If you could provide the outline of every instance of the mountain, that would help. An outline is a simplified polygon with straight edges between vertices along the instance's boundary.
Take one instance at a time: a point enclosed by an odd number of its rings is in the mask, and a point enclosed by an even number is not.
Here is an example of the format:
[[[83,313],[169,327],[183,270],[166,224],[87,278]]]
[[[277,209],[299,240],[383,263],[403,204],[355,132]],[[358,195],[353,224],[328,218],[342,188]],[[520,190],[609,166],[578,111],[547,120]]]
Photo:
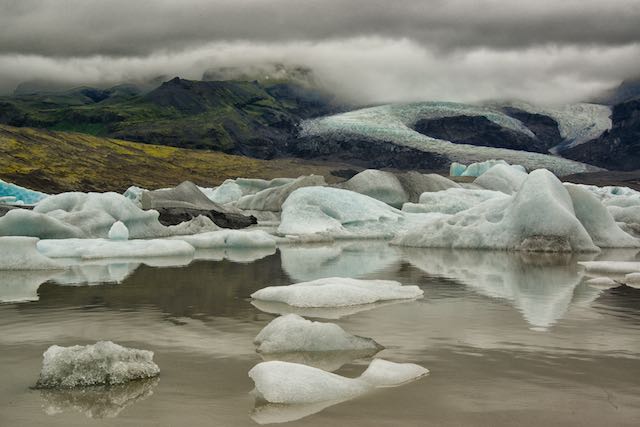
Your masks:
[[[640,75],[633,78],[626,79],[618,86],[609,90],[594,98],[592,102],[611,106],[622,103],[640,97]]]
[[[640,169],[640,97],[632,100],[615,105],[612,111],[612,128],[597,138],[562,152],[565,157],[586,162],[610,169],[631,171]]]
[[[105,90],[93,88],[77,88],[63,92],[32,94],[0,98],[0,122],[12,126],[24,126],[83,132],[98,136],[106,136],[154,144],[203,149],[211,149],[261,158],[274,157],[286,141],[297,133],[297,125],[304,118],[335,112],[337,108],[330,97],[314,89],[301,87],[291,83],[279,82],[267,85],[248,81],[193,81],[175,78],[146,93],[129,86],[118,86]]]
[[[52,193],[67,191],[123,191],[131,185],[153,188],[174,186],[187,179],[203,186],[216,186],[226,179],[241,176],[269,179],[277,177],[294,177],[316,173],[335,180],[331,173],[334,168],[342,169],[345,165],[326,165],[296,160],[282,159],[267,161],[203,150],[193,150],[144,144],[71,132],[60,132],[0,125],[0,179],[37,190]]]

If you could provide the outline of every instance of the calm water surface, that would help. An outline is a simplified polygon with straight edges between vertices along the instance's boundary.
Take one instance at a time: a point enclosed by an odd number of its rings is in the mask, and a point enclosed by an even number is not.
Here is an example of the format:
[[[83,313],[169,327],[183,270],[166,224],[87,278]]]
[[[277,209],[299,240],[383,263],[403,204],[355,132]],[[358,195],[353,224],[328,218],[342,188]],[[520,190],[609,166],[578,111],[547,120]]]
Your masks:
[[[588,285],[575,257],[510,254],[500,252],[413,250],[394,248],[378,241],[321,246],[283,247],[277,253],[253,252],[201,253],[199,261],[169,260],[150,262],[151,266],[126,260],[112,265],[83,265],[64,272],[0,273],[0,308],[0,426],[148,425],[175,426],[245,426],[289,420],[290,426],[437,426],[640,425],[640,290],[624,286],[603,290]],[[247,372],[263,358],[255,352],[252,340],[267,323],[287,308],[279,305],[252,304],[248,295],[260,288],[331,276],[390,279],[422,287],[426,296],[421,300],[339,310],[297,311],[301,314],[337,323],[349,332],[374,339],[386,347],[377,357],[423,365],[431,371],[429,376],[401,387],[382,389],[356,399],[327,407],[298,408],[255,405]],[[157,379],[135,382],[119,387],[47,392],[31,389],[39,374],[43,352],[51,345],[85,344],[109,339],[125,346],[153,350],[162,375]],[[346,376],[357,377],[369,362],[343,354],[323,357],[316,355],[290,355],[290,360],[305,361]],[[617,251],[600,254],[597,259],[631,260],[640,258],[635,252]]]

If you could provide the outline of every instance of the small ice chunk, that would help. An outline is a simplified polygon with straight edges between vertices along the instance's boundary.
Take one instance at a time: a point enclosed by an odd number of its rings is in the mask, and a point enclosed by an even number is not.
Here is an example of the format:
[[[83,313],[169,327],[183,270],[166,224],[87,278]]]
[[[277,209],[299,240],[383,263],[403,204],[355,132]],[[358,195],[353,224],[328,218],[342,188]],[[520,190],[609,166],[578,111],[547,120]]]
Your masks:
[[[627,274],[640,271],[640,262],[628,261],[586,261],[577,263],[581,265],[590,273],[597,273],[618,276],[624,276]]]
[[[640,272],[636,272],[634,273],[630,273],[625,275],[624,282],[626,285],[632,287],[640,289]]]
[[[620,286],[620,283],[608,277],[596,277],[598,278],[593,278],[586,281],[586,284],[601,289],[607,289]]]
[[[304,404],[327,401],[342,401],[353,398],[368,392],[377,387],[383,387],[396,386],[421,377],[427,374],[429,370],[414,364],[401,364],[375,359],[359,378],[348,378],[305,365],[276,361],[271,361],[259,363],[249,371],[249,377],[253,379],[258,397],[270,403],[291,404]]]
[[[462,175],[466,169],[467,167],[466,165],[456,162],[452,162],[450,166],[450,170],[449,175],[453,177],[457,177]]]
[[[254,342],[257,346],[257,351],[263,353],[312,352],[344,351],[359,350],[372,350],[376,352],[383,348],[372,339],[357,336],[347,333],[339,326],[335,324],[310,321],[294,314],[289,314],[276,318],[271,322],[255,337]]]
[[[121,241],[125,241],[129,239],[129,232],[125,224],[120,221],[116,221],[111,227],[108,233],[108,237],[110,240]]]
[[[363,280],[348,278],[333,277],[307,282],[303,282],[286,286],[275,286],[264,288],[253,293],[251,297],[258,300],[279,302],[298,307],[339,307],[374,303],[380,301],[407,299],[415,299],[423,296],[423,292],[418,286],[403,286],[400,282],[384,280]]]
[[[0,237],[0,270],[35,270],[62,269],[62,267],[55,261],[38,252],[37,245],[39,239],[32,237],[22,237],[17,236],[13,237]]]
[[[43,357],[43,365],[36,387],[41,388],[67,388],[97,385],[107,385],[122,384],[129,381],[157,376],[160,372],[159,368],[153,361],[153,352],[145,350],[132,349],[121,346],[110,341],[100,341],[93,345],[64,347],[55,345],[48,348]]]

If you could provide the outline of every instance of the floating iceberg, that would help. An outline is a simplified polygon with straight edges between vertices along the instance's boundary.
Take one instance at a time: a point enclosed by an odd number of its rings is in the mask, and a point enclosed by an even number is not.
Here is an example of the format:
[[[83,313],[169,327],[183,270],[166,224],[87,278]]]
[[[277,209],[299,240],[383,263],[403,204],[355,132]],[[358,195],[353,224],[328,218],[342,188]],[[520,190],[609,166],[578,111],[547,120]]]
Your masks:
[[[394,207],[399,208],[405,203],[409,201],[409,196],[398,178],[393,173],[372,169],[368,169],[357,174],[347,181],[338,185],[341,188],[368,196],[383,202]]]
[[[617,243],[607,241],[603,236],[612,229],[612,225],[602,213],[591,216],[586,212],[592,202],[576,196],[575,204],[578,208],[578,213],[587,223],[589,232],[576,215],[574,203],[569,192],[555,176],[545,169],[531,172],[518,192],[511,197],[491,199],[472,208],[451,216],[433,220],[395,239],[393,243],[406,246],[452,248],[487,249],[498,249],[551,252],[598,251],[598,247],[594,243],[590,231],[599,243]],[[626,247],[630,241],[618,228],[616,235],[625,239],[621,244]]]
[[[387,387],[398,386],[426,375],[429,371],[421,366],[409,363],[399,364],[375,358],[364,373],[359,377],[354,379],[341,376],[305,365],[275,361],[262,362],[252,368],[249,372],[249,377],[255,382],[255,391],[258,398],[267,402],[291,405],[332,401],[336,402],[348,400],[368,392],[377,387]]]
[[[630,273],[625,275],[624,279],[624,283],[628,286],[640,289],[640,272],[636,272],[634,273]]]
[[[125,241],[129,239],[129,232],[126,226],[120,221],[116,221],[111,227],[108,233],[108,238],[111,240],[121,241]]]
[[[509,195],[518,192],[524,182],[528,178],[527,172],[514,166],[504,165],[496,165],[483,174],[474,181],[474,184],[478,185],[482,188],[489,190],[499,191]]]
[[[442,191],[423,193],[420,197],[418,204],[412,203],[405,203],[402,208],[403,211],[413,213],[434,213],[454,214],[471,208],[490,199],[496,199],[509,197],[502,192],[489,190],[458,188],[453,188]]]
[[[40,253],[52,258],[67,258],[92,259],[117,258],[117,259],[134,258],[175,257],[192,257],[196,249],[186,241],[163,239],[141,240],[132,240],[122,241],[102,239],[52,239],[50,240],[40,240],[37,244],[37,248]]]
[[[0,270],[36,270],[59,269],[63,268],[59,263],[41,254],[37,249],[38,238],[29,237],[0,237]]]
[[[220,186],[213,188],[201,188],[201,191],[212,201],[219,204],[226,204],[238,201],[243,196],[255,194],[263,190],[279,187],[289,184],[295,180],[294,178],[277,178],[270,180],[243,178],[238,178],[234,180],[232,179],[225,180]]]
[[[184,236],[177,236],[170,238],[173,240],[181,240],[188,243],[197,249],[232,248],[276,248],[276,239],[264,231],[260,230],[233,230],[226,229],[222,230]]]
[[[254,339],[258,352],[265,353],[313,352],[348,351],[360,350],[371,351],[371,356],[384,348],[371,339],[352,335],[346,332],[339,326],[335,324],[310,321],[294,314],[290,314],[273,319]]]
[[[41,388],[67,388],[100,385],[106,385],[123,384],[130,381],[158,376],[160,372],[159,368],[153,361],[153,352],[145,350],[130,349],[108,341],[100,341],[93,345],[81,346],[77,345],[69,347],[52,346],[43,354],[43,365],[36,387]]]
[[[450,167],[450,176],[462,176],[479,177],[485,173],[493,167],[497,165],[511,166],[506,161],[493,159],[474,163],[467,166],[456,162],[452,163]],[[511,167],[526,173],[525,168],[519,165],[514,165]]]
[[[5,181],[0,179],[0,198],[6,198],[10,203],[19,204],[36,204],[48,196],[47,194],[25,188]]]
[[[236,206],[241,209],[247,210],[266,211],[278,211],[282,210],[283,203],[285,202],[291,193],[300,188],[307,187],[322,186],[327,185],[323,176],[311,175],[309,176],[303,176],[285,184],[278,186],[267,188],[257,193],[244,196],[237,202]]]
[[[337,277],[314,280],[310,282],[304,282],[286,286],[276,286],[264,288],[253,293],[251,297],[258,300],[283,303],[296,307],[340,307],[375,303],[380,301],[414,299],[422,297],[424,292],[416,286],[403,286],[400,282],[384,280],[364,280]]]

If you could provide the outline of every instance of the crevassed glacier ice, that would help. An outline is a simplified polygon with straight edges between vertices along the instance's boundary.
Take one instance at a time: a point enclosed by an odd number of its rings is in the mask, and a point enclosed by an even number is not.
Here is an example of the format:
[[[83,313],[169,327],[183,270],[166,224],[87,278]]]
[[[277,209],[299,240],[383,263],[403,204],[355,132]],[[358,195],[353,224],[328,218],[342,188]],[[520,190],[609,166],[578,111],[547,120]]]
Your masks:
[[[391,141],[396,144],[443,155],[454,161],[466,164],[493,159],[502,159],[511,164],[519,164],[527,169],[546,168],[559,175],[600,170],[596,167],[550,155],[506,149],[458,144],[425,136],[410,128],[421,118],[439,118],[463,115],[472,116],[483,116],[505,128],[531,136],[535,136],[521,122],[506,115],[499,108],[440,102],[419,103],[386,105],[362,109],[340,114],[302,121],[301,136],[339,137],[343,136],[360,137],[383,141]]]
[[[314,352],[369,350],[375,354],[383,348],[372,339],[356,336],[346,332],[337,324],[311,321],[294,314],[288,314],[275,319],[262,329],[260,333],[255,337],[254,342],[257,351],[263,353]]]
[[[113,258],[121,259],[130,258],[175,257],[192,257],[195,252],[195,248],[186,242],[178,240],[161,239],[143,240],[132,240],[122,241],[102,239],[52,239],[48,240],[40,240],[37,244],[37,248],[40,253],[52,258],[71,258],[90,259]]]
[[[44,255],[37,250],[38,239],[31,237],[0,237],[0,270],[36,270],[59,269],[63,268],[60,264]]]
[[[336,277],[315,280],[310,282],[303,282],[285,286],[274,286],[261,289],[253,293],[251,297],[258,300],[278,302],[297,307],[339,307],[374,303],[380,301],[422,298],[423,292],[418,286],[403,286],[400,282],[385,280],[364,280]]]
[[[364,373],[358,378],[348,378],[305,365],[275,361],[262,362],[252,368],[249,372],[249,377],[254,381],[256,394],[259,398],[271,403],[292,404],[305,404],[326,401],[342,401],[356,397],[378,387],[385,387],[396,386],[419,378],[427,374],[428,370],[418,365],[408,363],[400,364],[378,359],[374,359]]]
[[[344,183],[335,186],[368,196],[381,201],[396,208],[400,208],[402,204],[409,201],[409,196],[403,187],[399,179],[393,174],[389,172],[372,169],[368,169],[357,174]]]
[[[12,198],[11,203],[24,204],[35,204],[47,197],[47,194],[22,187],[15,184],[9,183],[1,179],[0,180],[0,198],[8,197]]]
[[[406,246],[425,247],[455,248],[566,252],[571,251],[598,251],[587,231],[576,217],[571,197],[560,181],[549,171],[542,169],[531,172],[518,192],[510,198],[491,199],[475,207],[447,217],[436,219],[403,234],[396,238],[393,243]]]
[[[43,355],[43,366],[36,387],[41,388],[67,388],[98,385],[107,385],[122,384],[129,381],[157,376],[160,372],[159,368],[153,361],[153,352],[145,350],[132,349],[121,346],[110,341],[100,341],[93,345],[64,347],[55,345],[48,348]]]

